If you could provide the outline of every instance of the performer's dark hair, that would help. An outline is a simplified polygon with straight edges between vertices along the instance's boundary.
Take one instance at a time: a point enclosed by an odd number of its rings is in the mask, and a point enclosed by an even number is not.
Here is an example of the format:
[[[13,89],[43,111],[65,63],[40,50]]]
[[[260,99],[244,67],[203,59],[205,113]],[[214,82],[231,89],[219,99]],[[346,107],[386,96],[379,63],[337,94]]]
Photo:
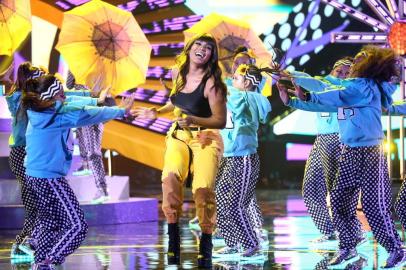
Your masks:
[[[214,88],[216,92],[221,90],[221,95],[226,99],[227,92],[227,88],[222,79],[222,72],[219,66],[218,59],[219,59],[218,52],[218,48],[216,40],[209,34],[203,34],[195,37],[189,41],[185,46],[181,54],[176,57],[175,62],[179,68],[179,72],[175,82],[176,84],[171,94],[172,95],[182,90],[185,86],[187,81],[186,76],[189,72],[190,58],[189,53],[193,44],[197,41],[204,41],[209,43],[212,47],[212,53],[210,58],[204,67],[206,71],[202,79],[203,83],[204,82],[213,77],[214,81]]]

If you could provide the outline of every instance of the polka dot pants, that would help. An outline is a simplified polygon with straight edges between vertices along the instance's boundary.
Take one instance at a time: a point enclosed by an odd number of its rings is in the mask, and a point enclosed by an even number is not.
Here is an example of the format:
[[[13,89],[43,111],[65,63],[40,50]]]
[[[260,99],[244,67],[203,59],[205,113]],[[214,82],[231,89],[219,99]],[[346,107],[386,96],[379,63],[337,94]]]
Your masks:
[[[253,198],[250,203],[248,208],[248,212],[251,222],[256,230],[261,230],[264,222],[261,210],[256,197],[254,194]]]
[[[88,227],[84,217],[84,213],[80,207],[77,199],[65,178],[38,178],[27,176],[26,181],[28,186],[35,192],[37,209],[38,209],[37,238],[38,245],[35,251],[35,262],[38,263],[48,259],[55,264],[62,264],[67,256],[74,252],[80,245],[85,238]]]
[[[77,134],[79,145],[80,155],[84,161],[87,161],[89,165],[89,169],[92,170],[95,181],[97,187],[103,194],[107,195],[107,186],[105,176],[105,171],[102,159],[101,144],[102,137],[103,131],[103,124],[97,124],[95,125],[82,127],[77,129]]]
[[[403,180],[403,182],[401,186],[400,191],[397,197],[395,204],[395,211],[404,229],[406,229],[406,180]]]
[[[259,175],[259,158],[257,154],[237,157],[224,157],[220,162],[219,171],[216,178],[216,184],[217,220],[217,224],[228,247],[234,247],[239,244],[245,249],[252,248],[259,245],[259,241],[254,229],[253,221],[249,214],[249,206],[255,195],[255,187],[257,183]]]
[[[11,150],[9,158],[10,167],[13,173],[16,177],[20,185],[21,191],[21,195],[22,203],[24,207],[25,211],[25,217],[23,227],[21,232],[16,237],[16,243],[21,244],[25,237],[30,236],[32,234],[35,224],[37,213],[35,202],[35,197],[32,190],[27,186],[25,179],[25,174],[24,159],[26,155],[25,146],[19,146],[17,147],[11,147]]]
[[[314,143],[308,159],[306,163],[302,192],[305,204],[312,219],[316,226],[322,234],[327,235],[333,234],[335,230],[328,208],[326,198],[327,198],[327,194],[335,180],[338,167],[338,160],[341,148],[340,144],[339,135],[336,133],[330,134],[318,135]]]
[[[361,198],[363,209],[374,236],[378,242],[389,252],[395,251],[401,249],[401,243],[400,238],[396,230],[391,214],[391,187],[386,160],[381,145],[366,147],[352,147],[344,146],[339,161],[339,168],[338,177],[331,192],[332,207],[333,213],[333,221],[339,233],[339,244],[340,248],[355,248],[357,243],[357,238],[360,226],[356,216],[356,207],[360,190],[362,195]]]

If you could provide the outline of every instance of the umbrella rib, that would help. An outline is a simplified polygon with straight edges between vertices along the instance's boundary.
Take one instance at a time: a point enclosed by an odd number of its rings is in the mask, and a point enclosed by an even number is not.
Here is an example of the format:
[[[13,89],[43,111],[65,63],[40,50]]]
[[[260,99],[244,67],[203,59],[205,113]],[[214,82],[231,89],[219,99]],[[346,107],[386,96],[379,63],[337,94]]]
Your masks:
[[[8,26],[7,19],[6,21],[5,15],[3,11],[3,7],[2,9],[0,5],[0,8],[2,15],[5,20],[5,24],[7,25],[6,27],[7,31],[9,34],[11,41],[12,39],[12,44],[14,43],[13,40],[13,38],[9,29]]]

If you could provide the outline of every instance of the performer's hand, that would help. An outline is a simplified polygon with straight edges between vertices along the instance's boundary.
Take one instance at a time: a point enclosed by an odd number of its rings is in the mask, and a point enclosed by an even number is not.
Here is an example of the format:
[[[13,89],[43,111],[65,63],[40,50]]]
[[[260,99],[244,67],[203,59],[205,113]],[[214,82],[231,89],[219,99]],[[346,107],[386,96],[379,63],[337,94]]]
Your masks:
[[[189,116],[185,114],[183,114],[182,117],[180,117],[176,118],[176,120],[181,128],[186,128],[190,126],[192,123],[193,125],[193,120],[192,116]]]
[[[156,108],[138,107],[135,108],[135,109],[131,111],[131,115],[132,115],[137,118],[150,119],[156,119],[158,114]]]
[[[122,98],[120,105],[117,107],[124,108],[126,112],[126,114],[131,114],[131,109],[133,105],[134,101],[134,94],[131,95],[131,96],[124,98]]]
[[[107,87],[105,89],[101,90],[100,95],[99,95],[97,103],[99,104],[103,104],[104,103],[106,98],[109,94],[111,89],[111,86]]]
[[[163,77],[162,75],[159,79],[160,82],[163,87],[164,87],[165,91],[169,93],[171,90],[171,88],[167,86],[163,78]]]
[[[288,90],[286,86],[278,82],[277,83],[277,87],[279,91],[279,94],[280,98],[285,105],[287,105],[289,103],[289,99],[290,99],[288,94]]]

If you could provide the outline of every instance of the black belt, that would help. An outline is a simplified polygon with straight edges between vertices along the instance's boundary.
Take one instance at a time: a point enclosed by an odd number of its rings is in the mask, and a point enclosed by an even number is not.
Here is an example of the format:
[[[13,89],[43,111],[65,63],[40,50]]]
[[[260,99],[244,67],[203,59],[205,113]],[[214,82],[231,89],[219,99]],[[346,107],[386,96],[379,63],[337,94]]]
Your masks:
[[[185,130],[196,131],[200,131],[208,129],[205,127],[190,127],[183,129],[185,128],[181,128],[177,123],[175,130]]]

